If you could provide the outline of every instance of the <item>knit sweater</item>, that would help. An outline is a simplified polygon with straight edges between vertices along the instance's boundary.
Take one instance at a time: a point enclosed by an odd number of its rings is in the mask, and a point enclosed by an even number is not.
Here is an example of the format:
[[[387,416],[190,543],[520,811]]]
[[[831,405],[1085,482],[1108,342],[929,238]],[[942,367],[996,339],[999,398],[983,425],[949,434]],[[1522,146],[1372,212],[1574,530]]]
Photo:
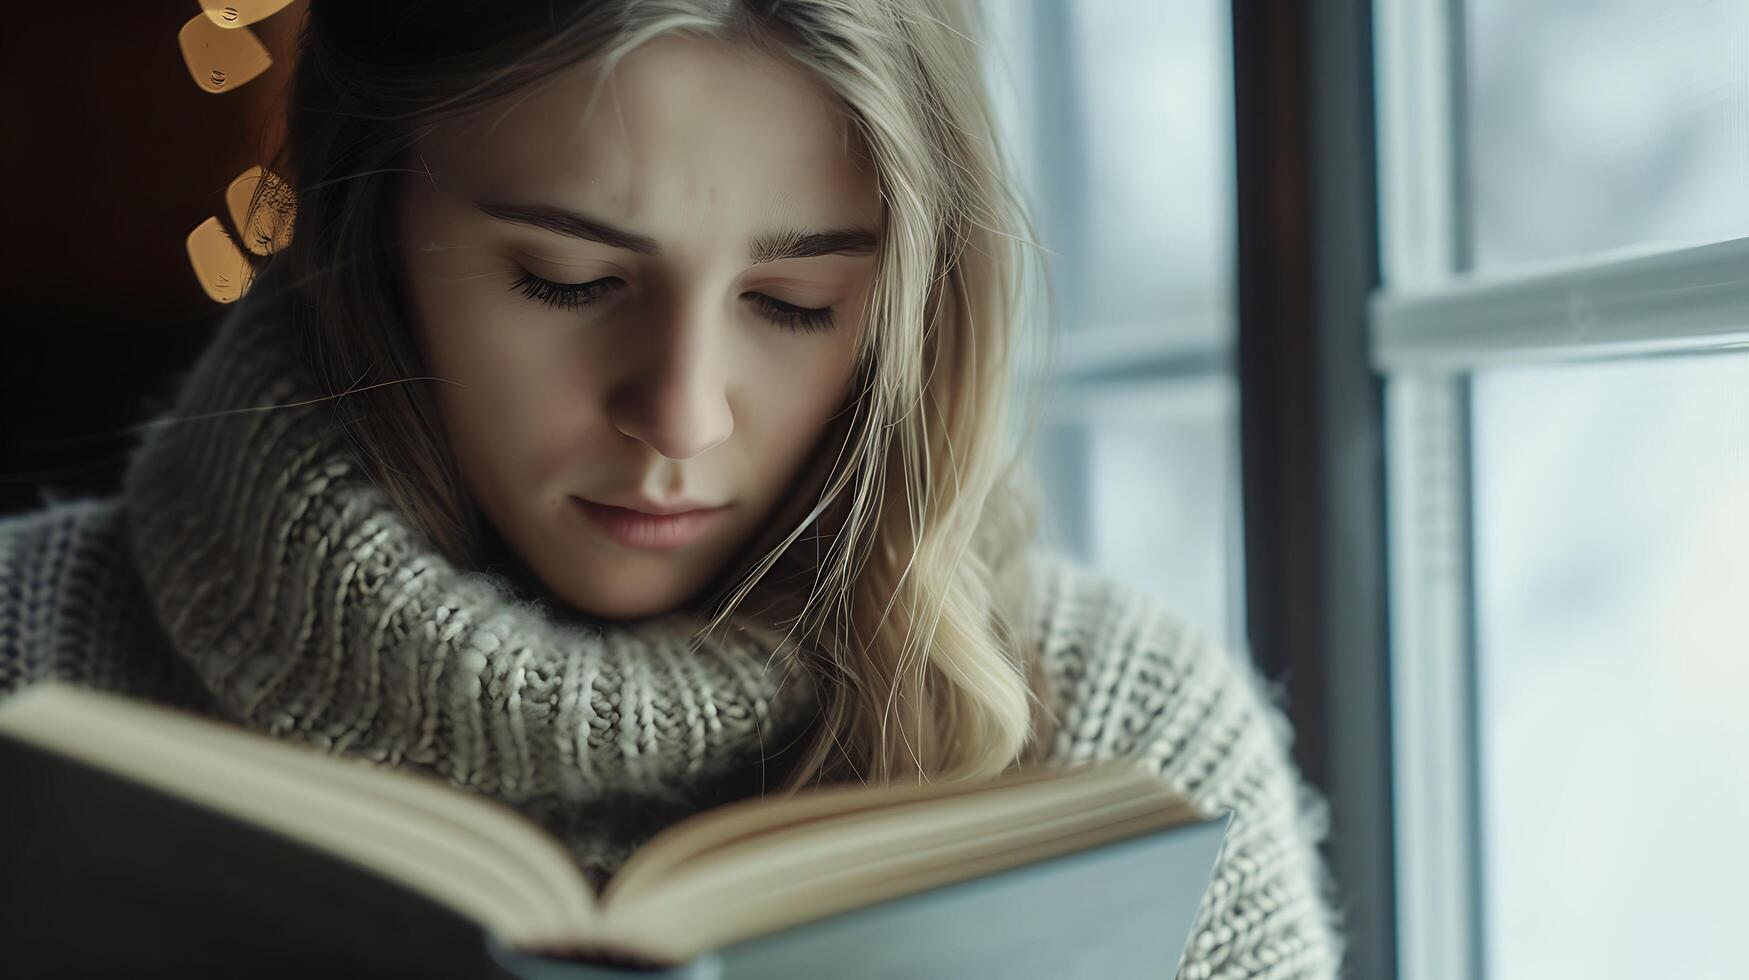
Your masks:
[[[778,675],[771,638],[750,629],[693,640],[701,621],[678,613],[627,625],[587,622],[517,591],[507,578],[449,563],[363,472],[299,356],[289,320],[244,300],[181,383],[170,417],[153,424],[129,461],[119,495],[69,500],[0,520],[0,695],[48,676],[183,708],[281,738],[426,773],[509,804],[555,834],[598,885],[657,830],[697,810],[762,791],[767,756],[804,735],[818,704],[803,674]],[[1178,970],[1184,979],[1334,977],[1342,946],[1326,870],[1317,853],[1327,808],[1290,765],[1285,716],[1251,668],[1172,615],[1156,598],[1060,558],[1034,551],[1027,559],[1050,705],[1060,722],[1048,752],[1052,762],[1137,757],[1205,811],[1233,810],[1229,835]]]

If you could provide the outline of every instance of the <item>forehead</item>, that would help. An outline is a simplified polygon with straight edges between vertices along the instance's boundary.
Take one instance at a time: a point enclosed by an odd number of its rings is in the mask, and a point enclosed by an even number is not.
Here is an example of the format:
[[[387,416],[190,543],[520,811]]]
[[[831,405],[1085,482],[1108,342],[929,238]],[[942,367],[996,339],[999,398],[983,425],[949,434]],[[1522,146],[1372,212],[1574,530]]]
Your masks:
[[[762,227],[781,217],[812,225],[880,225],[879,191],[874,168],[863,153],[850,117],[834,94],[800,67],[718,41],[666,35],[646,43],[624,57],[603,81],[597,64],[586,62],[491,105],[438,125],[418,146],[425,163],[453,190],[486,200],[575,205],[606,217],[619,217],[657,235],[751,222]]]

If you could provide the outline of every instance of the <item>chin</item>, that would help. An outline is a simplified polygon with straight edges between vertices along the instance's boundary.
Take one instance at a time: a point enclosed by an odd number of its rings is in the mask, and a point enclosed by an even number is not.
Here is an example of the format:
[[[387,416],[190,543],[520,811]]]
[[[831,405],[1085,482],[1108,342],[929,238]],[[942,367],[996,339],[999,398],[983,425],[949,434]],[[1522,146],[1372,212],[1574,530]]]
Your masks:
[[[626,589],[622,583],[619,588],[581,590],[579,594],[569,600],[578,610],[596,619],[612,621],[632,621],[665,615],[681,606],[681,598],[667,595],[665,590],[658,588]]]

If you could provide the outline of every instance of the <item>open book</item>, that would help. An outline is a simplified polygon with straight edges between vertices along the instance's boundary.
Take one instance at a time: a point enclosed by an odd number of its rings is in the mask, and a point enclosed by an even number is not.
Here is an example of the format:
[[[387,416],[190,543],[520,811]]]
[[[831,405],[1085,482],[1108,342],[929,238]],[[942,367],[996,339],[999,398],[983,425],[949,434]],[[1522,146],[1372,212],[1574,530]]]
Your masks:
[[[506,805],[450,786],[433,776],[373,764],[150,703],[48,680],[0,701],[0,747],[7,749],[6,860],[23,860],[25,849],[50,848],[63,820],[105,820],[81,840],[121,833],[132,824],[93,811],[149,814],[154,805],[179,807],[163,824],[205,819],[249,840],[276,838],[359,876],[322,893],[355,895],[374,878],[477,927],[497,963],[514,975],[576,976],[697,964],[743,961],[732,973],[752,974],[803,955],[839,956],[884,934],[882,957],[933,956],[979,944],[1001,956],[1027,955],[1021,941],[1077,943],[1065,923],[1082,916],[1082,940],[1109,946],[1120,941],[1092,935],[1135,911],[1145,916],[1125,932],[1165,976],[1176,962],[1219,850],[1228,815],[1209,818],[1134,763],[1115,762],[1007,775],[984,783],[818,787],[784,798],[744,800],[704,811],[663,830],[634,854],[598,896],[556,838]],[[107,781],[103,802],[81,796],[66,771]],[[250,888],[244,859],[233,857],[225,888],[238,895]],[[174,873],[198,879],[199,859],[183,853]],[[578,972],[524,971],[535,961]],[[172,842],[162,826],[150,841]],[[201,844],[224,835],[204,829]]]

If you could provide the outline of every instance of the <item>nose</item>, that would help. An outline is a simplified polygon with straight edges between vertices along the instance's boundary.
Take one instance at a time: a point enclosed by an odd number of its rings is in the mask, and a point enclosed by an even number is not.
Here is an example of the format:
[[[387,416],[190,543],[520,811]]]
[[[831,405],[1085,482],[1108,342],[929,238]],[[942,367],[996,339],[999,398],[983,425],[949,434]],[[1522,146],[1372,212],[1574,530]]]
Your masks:
[[[726,360],[712,336],[717,333],[706,317],[695,316],[684,322],[664,325],[651,331],[649,341],[628,352],[627,368],[610,395],[609,416],[619,431],[646,444],[666,458],[680,460],[699,455],[727,440],[733,429],[733,416],[729,405]]]

